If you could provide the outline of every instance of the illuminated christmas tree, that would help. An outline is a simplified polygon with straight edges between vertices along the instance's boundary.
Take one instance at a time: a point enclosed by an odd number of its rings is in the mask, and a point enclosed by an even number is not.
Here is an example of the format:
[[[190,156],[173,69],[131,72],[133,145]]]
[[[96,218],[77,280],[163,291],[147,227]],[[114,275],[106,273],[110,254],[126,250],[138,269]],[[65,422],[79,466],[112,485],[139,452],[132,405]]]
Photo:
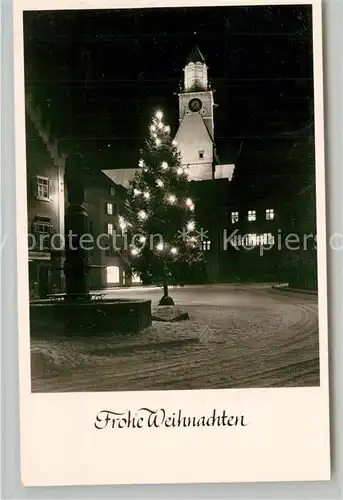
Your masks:
[[[126,233],[126,240],[128,244],[128,267],[127,272],[138,275],[144,281],[148,281],[163,287],[164,294],[160,302],[161,305],[172,305],[173,301],[168,293],[168,285],[183,283],[185,269],[202,261],[202,254],[199,244],[194,216],[195,206],[189,192],[189,183],[186,169],[182,164],[181,157],[176,145],[170,134],[170,127],[164,124],[162,111],[157,111],[149,128],[150,132],[142,151],[138,170],[131,184],[124,214],[120,218],[121,229]]]

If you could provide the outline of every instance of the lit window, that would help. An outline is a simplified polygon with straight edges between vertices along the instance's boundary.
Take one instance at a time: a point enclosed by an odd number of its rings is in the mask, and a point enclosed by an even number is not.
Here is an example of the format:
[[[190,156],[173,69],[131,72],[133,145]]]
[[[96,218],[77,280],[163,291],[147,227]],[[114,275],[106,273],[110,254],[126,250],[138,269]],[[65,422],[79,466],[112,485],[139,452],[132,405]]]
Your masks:
[[[275,241],[275,239],[274,235],[273,235],[270,233],[268,233],[268,244],[270,245],[274,245]]]
[[[249,210],[248,213],[248,221],[256,221],[256,210]]]
[[[257,235],[255,234],[246,234],[242,236],[241,241],[241,246],[243,246],[245,248],[251,247],[255,247],[257,243]]]
[[[137,274],[133,274],[131,279],[132,283],[138,284],[141,283],[141,280],[139,275]]]
[[[116,284],[120,283],[120,271],[118,266],[107,266],[106,269],[106,276],[107,284]]]
[[[239,218],[239,213],[237,212],[232,212],[231,215],[231,221],[233,224],[237,222],[238,222]]]
[[[229,239],[230,243],[233,247],[238,247],[242,245],[242,239],[241,235],[235,235]]]
[[[202,249],[206,251],[206,250],[210,250],[211,245],[211,241],[210,240],[206,240],[202,242]]]
[[[260,244],[267,245],[274,245],[275,241],[275,237],[271,234],[273,233],[263,233],[263,235],[260,235]]]
[[[107,226],[107,233],[110,235],[114,234],[113,233],[113,225],[112,223],[108,223]]]
[[[273,220],[274,218],[274,209],[266,209],[266,220]]]
[[[41,200],[49,201],[50,199],[50,182],[48,178],[40,176],[36,176],[36,197]]]
[[[113,204],[111,203],[107,203],[106,207],[106,211],[108,215],[113,215]]]

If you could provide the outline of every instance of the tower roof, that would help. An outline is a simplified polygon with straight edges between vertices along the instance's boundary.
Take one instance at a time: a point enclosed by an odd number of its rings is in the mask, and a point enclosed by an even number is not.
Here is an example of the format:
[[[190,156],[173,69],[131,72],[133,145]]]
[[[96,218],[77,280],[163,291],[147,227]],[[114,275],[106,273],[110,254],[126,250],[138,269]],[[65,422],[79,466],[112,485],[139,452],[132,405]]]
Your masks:
[[[192,62],[194,63],[199,62],[204,63],[205,65],[205,60],[203,56],[198,47],[199,46],[194,46],[187,59],[186,63],[188,64]]]

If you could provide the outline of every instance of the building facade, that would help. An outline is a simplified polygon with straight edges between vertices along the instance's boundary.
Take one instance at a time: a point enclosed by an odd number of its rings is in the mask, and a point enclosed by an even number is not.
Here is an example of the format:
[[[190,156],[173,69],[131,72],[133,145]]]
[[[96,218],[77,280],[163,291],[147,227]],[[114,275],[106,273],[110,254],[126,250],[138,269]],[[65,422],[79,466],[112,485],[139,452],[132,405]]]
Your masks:
[[[85,197],[85,209],[88,215],[89,231],[90,235],[89,256],[90,267],[89,276],[91,289],[95,290],[109,287],[126,286],[132,282],[126,278],[123,264],[127,250],[120,222],[121,215],[125,201],[126,192],[122,185],[117,185],[101,172],[86,178]]]
[[[283,281],[288,282],[291,287],[303,289],[314,290],[318,290],[317,233],[316,208],[316,189],[314,175],[308,178],[304,187],[298,191],[292,202],[287,204],[285,208],[285,215],[287,215],[288,224],[289,244],[283,246]]]
[[[35,109],[29,95],[26,101],[26,115],[27,201],[28,257],[30,298],[43,298],[51,293],[62,291],[64,286],[62,269],[63,241],[61,237],[64,233],[64,166],[65,158],[59,153],[57,141],[52,140],[47,129],[43,125],[42,119],[38,109]]]
[[[31,97],[27,95],[26,104],[27,196],[28,259],[30,298],[45,298],[54,293],[63,293],[65,288],[64,267],[64,218],[68,200],[64,176],[66,156],[59,149],[57,140],[51,138],[48,126],[44,125],[44,120],[39,109],[35,107]],[[89,250],[89,283],[92,290],[115,286],[124,286],[132,283],[132,279],[125,276],[123,261],[125,257],[126,248],[120,225],[120,216],[125,200],[126,190],[121,185],[117,185],[103,173],[83,174],[84,175],[85,189],[85,209],[88,215],[89,235],[84,238],[85,244]],[[138,284],[138,279],[133,279]]]
[[[228,257],[225,275],[229,281],[240,282],[262,282],[260,281],[274,282],[281,281],[280,255],[278,249],[278,244],[280,237],[280,216],[278,207],[265,201],[258,203],[246,204],[246,206],[232,204],[227,215],[227,228],[225,232],[225,238]]]
[[[232,261],[235,265],[233,270],[228,273],[236,272],[240,280],[261,282],[268,281],[287,283],[299,288],[316,288],[317,258],[315,244],[316,222],[315,167],[313,129],[310,122],[305,128],[280,134],[273,138],[272,145],[269,137],[252,139],[245,144],[237,161],[236,176],[231,185],[230,205],[227,218],[230,230],[233,234],[232,240],[236,251]]]

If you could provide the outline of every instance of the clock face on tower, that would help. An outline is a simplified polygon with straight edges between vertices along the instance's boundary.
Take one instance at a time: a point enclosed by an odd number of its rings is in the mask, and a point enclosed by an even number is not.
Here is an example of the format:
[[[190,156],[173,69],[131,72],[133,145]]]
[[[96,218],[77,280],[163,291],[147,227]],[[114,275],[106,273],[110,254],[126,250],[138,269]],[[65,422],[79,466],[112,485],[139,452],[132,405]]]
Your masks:
[[[200,99],[198,98],[192,98],[189,103],[189,108],[192,112],[196,112],[200,111],[202,107],[202,103]]]

